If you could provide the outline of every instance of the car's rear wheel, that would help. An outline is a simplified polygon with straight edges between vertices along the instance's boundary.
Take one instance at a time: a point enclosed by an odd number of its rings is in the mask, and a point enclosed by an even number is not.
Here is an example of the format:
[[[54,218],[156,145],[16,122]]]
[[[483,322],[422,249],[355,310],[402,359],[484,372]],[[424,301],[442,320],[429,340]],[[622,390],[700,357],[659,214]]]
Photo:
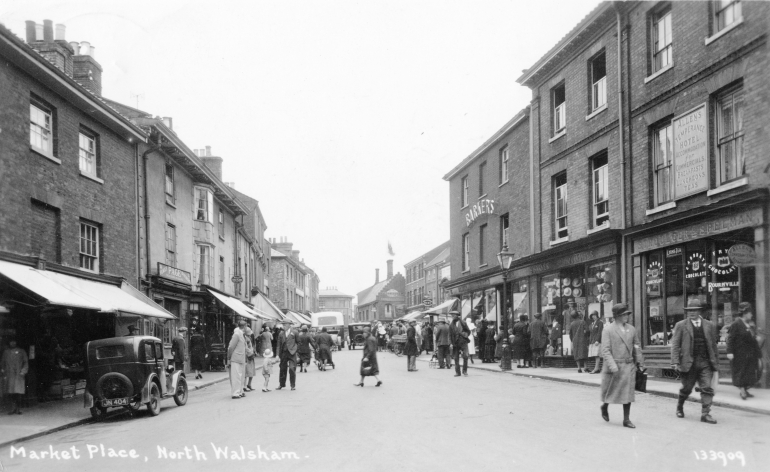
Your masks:
[[[180,377],[178,381],[175,393],[173,398],[177,406],[183,406],[186,404],[188,396],[188,388],[185,377]]]
[[[134,392],[133,385],[130,379],[123,374],[116,372],[113,372],[102,375],[99,379],[96,386],[100,398],[107,399],[128,398],[132,397]]]
[[[153,382],[150,387],[149,397],[149,401],[147,404],[147,408],[151,416],[156,416],[160,413],[161,407],[161,397],[159,388],[157,384]]]

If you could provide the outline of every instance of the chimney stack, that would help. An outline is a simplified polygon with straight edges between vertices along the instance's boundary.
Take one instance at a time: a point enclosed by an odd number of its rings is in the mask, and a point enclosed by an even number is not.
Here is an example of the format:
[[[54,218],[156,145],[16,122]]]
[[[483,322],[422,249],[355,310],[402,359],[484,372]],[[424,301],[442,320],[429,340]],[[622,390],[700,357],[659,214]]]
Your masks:
[[[61,24],[56,24],[56,33],[54,37],[54,26],[52,20],[44,20],[44,24],[37,24],[33,21],[26,21],[26,40],[29,46],[33,48],[52,64],[69,76],[73,78],[73,56],[74,52],[72,46],[65,41],[65,26]]]
[[[387,261],[387,278],[389,279],[393,277],[393,261],[394,260],[390,259],[388,260]]]
[[[91,45],[89,41],[81,41],[80,44],[78,54],[73,57],[73,70],[72,75],[73,79],[86,89],[95,95],[101,98],[102,92],[102,68],[95,58],[95,47]]]
[[[201,158],[203,162],[217,177],[221,182],[222,178],[222,164],[223,160],[221,157],[213,156],[211,154],[211,146],[205,146],[205,155],[203,149],[200,150]]]
[[[376,275],[375,284],[379,283],[379,268],[376,268],[375,271],[376,271]]]

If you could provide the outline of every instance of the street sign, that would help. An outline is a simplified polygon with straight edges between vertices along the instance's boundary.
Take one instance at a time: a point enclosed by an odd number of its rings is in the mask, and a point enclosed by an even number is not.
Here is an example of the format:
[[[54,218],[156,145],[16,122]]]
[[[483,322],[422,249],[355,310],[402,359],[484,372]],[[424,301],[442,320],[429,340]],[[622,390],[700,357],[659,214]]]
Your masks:
[[[235,276],[230,280],[234,283],[239,283],[243,282],[243,277],[241,276]]]
[[[427,298],[423,300],[423,306],[424,304],[427,308],[428,307],[432,306],[432,299]]]

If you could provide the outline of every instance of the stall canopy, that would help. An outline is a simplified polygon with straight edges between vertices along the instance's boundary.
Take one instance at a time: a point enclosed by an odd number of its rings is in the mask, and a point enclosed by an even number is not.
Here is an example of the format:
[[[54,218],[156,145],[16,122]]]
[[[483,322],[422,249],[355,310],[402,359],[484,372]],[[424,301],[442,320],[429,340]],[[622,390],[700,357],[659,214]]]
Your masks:
[[[312,322],[310,318],[306,315],[302,313],[294,312],[292,312],[302,323],[307,325],[310,326]]]
[[[241,301],[223,294],[218,293],[212,290],[208,290],[214,297],[237,313],[238,315],[251,320],[258,320],[260,315],[246,306]],[[265,319],[270,319],[266,317],[261,317]]]
[[[421,312],[425,315],[448,315],[449,311],[456,310],[459,304],[459,299],[455,298],[452,298],[428,310]]]
[[[297,316],[298,314],[290,310],[288,310],[284,315],[286,319],[290,321],[296,326],[298,326],[304,324],[304,321],[303,321]]]
[[[94,281],[47,270],[43,270],[28,266],[0,260],[0,274],[45,300],[50,305],[95,310],[104,313],[111,313],[144,316],[166,319],[176,319],[175,316],[157,304],[129,285],[124,281],[121,287],[111,284]]]
[[[251,299],[254,306],[253,311],[262,317],[269,320],[279,321],[285,318],[285,317],[279,308],[274,305],[270,300],[261,293],[257,293],[257,295]]]

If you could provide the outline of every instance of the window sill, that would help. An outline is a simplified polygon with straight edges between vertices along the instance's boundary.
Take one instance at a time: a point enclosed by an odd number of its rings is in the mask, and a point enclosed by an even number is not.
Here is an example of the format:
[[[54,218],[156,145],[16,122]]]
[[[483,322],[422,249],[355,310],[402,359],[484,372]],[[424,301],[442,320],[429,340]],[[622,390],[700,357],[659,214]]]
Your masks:
[[[734,29],[743,23],[743,18],[741,17],[734,22],[717,33],[709,37],[705,38],[705,45],[709,45],[726,34]]]
[[[505,180],[505,181],[498,185],[498,189],[499,188],[508,183],[509,181],[510,180]]]
[[[647,216],[662,212],[676,207],[676,203],[673,201],[666,203],[658,206],[651,209],[646,210],[645,214]]]
[[[741,178],[725,184],[718,187],[707,192],[707,196],[711,196],[719,194],[748,184],[748,178],[749,177],[745,176]]]
[[[478,199],[479,200],[483,199],[483,198],[487,197],[487,195],[489,194],[485,193],[484,194],[479,196]]]
[[[79,270],[88,273],[94,274],[98,274],[101,273],[97,270],[91,270],[80,267],[78,267]]]
[[[81,170],[80,173],[80,175],[84,177],[94,181],[103,185],[104,184],[104,180],[95,176],[85,173]]]
[[[555,135],[551,138],[550,138],[548,142],[551,143],[562,137],[566,135],[566,129],[563,130]]]
[[[469,206],[470,205],[466,204],[460,208],[462,209],[460,210],[463,210],[469,207]]]
[[[177,208],[175,204],[171,202],[167,199],[165,203],[169,206],[175,209]]]
[[[644,79],[644,83],[646,84],[659,76],[672,69],[673,69],[673,63],[656,72],[649,76]]]
[[[30,147],[30,151],[31,150],[37,154],[60,165],[61,165],[61,160],[60,160],[52,155],[47,154],[43,152],[43,151],[33,147]]]
[[[488,263],[487,263],[480,265],[479,268],[480,269],[488,267]]]
[[[470,273],[470,269],[467,269],[463,271],[460,273],[465,274]]]
[[[604,230],[610,229],[610,225],[609,222],[607,222],[595,228],[589,229],[586,232],[587,236]]]
[[[565,237],[550,241],[550,247],[552,247],[569,241],[569,236],[567,236]]]
[[[606,103],[585,117],[585,120],[588,121],[607,109],[608,108]]]

